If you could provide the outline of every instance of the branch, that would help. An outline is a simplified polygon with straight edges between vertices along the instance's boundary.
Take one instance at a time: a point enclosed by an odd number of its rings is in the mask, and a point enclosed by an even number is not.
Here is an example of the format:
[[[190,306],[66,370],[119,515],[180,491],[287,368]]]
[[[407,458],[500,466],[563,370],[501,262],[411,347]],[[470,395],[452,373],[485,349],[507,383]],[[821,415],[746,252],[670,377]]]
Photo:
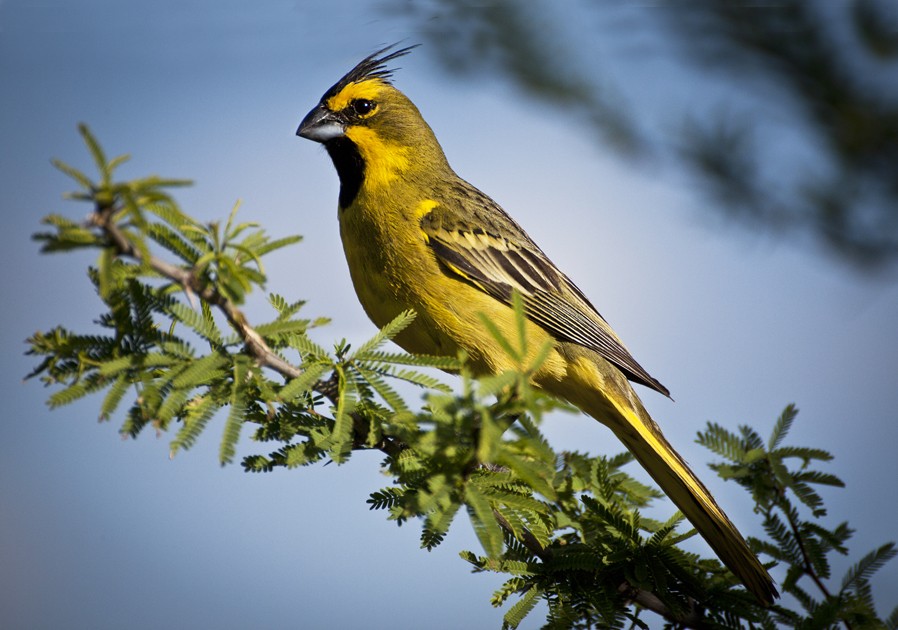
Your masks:
[[[791,511],[781,508],[786,518],[801,554],[804,571],[814,582],[827,599],[830,599],[832,596],[820,577],[815,570],[809,554],[808,553],[797,524],[792,517]],[[841,620],[847,630],[852,630],[852,625],[845,619]]]
[[[144,255],[120,229],[112,218],[118,208],[111,206],[105,206],[98,202],[96,210],[89,215],[87,223],[100,229],[120,256],[129,257],[146,264],[157,273],[181,286],[188,295],[195,295],[219,309],[243,340],[248,351],[259,365],[269,368],[288,378],[295,378],[302,374],[301,370],[283,359],[268,347],[264,340],[249,323],[242,311],[231,301],[213,287],[201,282],[191,271],[167,262],[152,255],[145,259]],[[312,388],[329,398],[335,394],[336,384],[329,381],[319,381]]]

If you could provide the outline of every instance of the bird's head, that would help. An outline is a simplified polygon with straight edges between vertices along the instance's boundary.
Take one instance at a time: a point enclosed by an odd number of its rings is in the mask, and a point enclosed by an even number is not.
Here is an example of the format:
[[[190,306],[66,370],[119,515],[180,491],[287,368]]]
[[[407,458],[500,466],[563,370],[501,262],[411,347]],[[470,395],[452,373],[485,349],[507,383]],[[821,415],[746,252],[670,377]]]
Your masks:
[[[390,52],[390,46],[369,55],[324,93],[318,104],[304,117],[297,130],[297,135],[323,144],[333,160],[341,180],[341,207],[345,207],[354,197],[363,181],[370,186],[386,185],[411,170],[426,165],[429,171],[435,173],[447,165],[442,151],[433,133],[414,104],[391,84],[392,69],[387,66],[389,62],[410,52],[415,46],[406,47]]]
[[[296,132],[298,136],[325,144],[339,138],[353,135],[354,130],[360,128],[389,127],[392,118],[394,123],[412,114],[420,116],[413,104],[400,92],[393,87],[390,80],[394,70],[386,66],[391,61],[409,53],[415,46],[406,47],[387,54],[392,45],[374,53],[365,58],[324,93],[317,106],[305,116]]]

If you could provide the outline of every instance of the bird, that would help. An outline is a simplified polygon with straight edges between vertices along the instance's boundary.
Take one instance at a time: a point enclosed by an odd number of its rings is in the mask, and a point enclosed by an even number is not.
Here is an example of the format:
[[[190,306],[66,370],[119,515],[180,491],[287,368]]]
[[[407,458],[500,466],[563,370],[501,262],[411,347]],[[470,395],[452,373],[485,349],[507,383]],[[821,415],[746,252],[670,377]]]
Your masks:
[[[323,145],[339,177],[338,224],[351,279],[361,305],[373,323],[381,328],[406,310],[413,310],[417,317],[394,340],[409,353],[456,357],[463,351],[473,374],[485,376],[514,368],[514,362],[485,324],[484,317],[511,339],[516,328],[515,300],[522,302],[529,349],[534,354],[546,344],[551,350],[530,379],[536,387],[567,401],[611,429],[682,512],[723,562],[761,603],[769,606],[778,595],[773,579],[701,481],[663,435],[659,426],[649,415],[630,383],[636,383],[669,397],[669,391],[634,359],[614,331],[582,292],[496,202],[453,172],[436,136],[412,101],[393,84],[394,69],[389,64],[417,47],[390,45],[369,54],[332,86],[302,120],[295,134]]]

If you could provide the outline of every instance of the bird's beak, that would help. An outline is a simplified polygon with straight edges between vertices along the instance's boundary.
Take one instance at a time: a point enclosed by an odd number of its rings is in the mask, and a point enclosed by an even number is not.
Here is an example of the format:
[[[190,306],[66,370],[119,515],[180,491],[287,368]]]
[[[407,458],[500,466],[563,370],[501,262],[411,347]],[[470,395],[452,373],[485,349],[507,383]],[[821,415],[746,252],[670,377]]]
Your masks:
[[[321,143],[325,143],[336,138],[343,136],[345,131],[343,121],[334,113],[319,104],[307,114],[300,124],[296,132],[298,136]]]

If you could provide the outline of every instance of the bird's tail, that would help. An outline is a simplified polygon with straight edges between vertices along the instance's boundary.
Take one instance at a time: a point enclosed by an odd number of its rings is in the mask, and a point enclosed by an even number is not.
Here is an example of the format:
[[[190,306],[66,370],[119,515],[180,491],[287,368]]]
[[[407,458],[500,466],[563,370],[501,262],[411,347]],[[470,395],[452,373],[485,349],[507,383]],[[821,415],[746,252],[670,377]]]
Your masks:
[[[778,594],[771,577],[747,544],[741,534],[718,505],[710,493],[666,439],[659,428],[646,411],[628,383],[616,374],[610,379],[597,374],[593,365],[588,378],[592,387],[581,387],[588,384],[577,378],[580,386],[572,388],[566,387],[565,397],[584,411],[611,428],[619,438],[708,543],[721,560],[764,605],[771,604]],[[596,377],[603,381],[597,388]]]

